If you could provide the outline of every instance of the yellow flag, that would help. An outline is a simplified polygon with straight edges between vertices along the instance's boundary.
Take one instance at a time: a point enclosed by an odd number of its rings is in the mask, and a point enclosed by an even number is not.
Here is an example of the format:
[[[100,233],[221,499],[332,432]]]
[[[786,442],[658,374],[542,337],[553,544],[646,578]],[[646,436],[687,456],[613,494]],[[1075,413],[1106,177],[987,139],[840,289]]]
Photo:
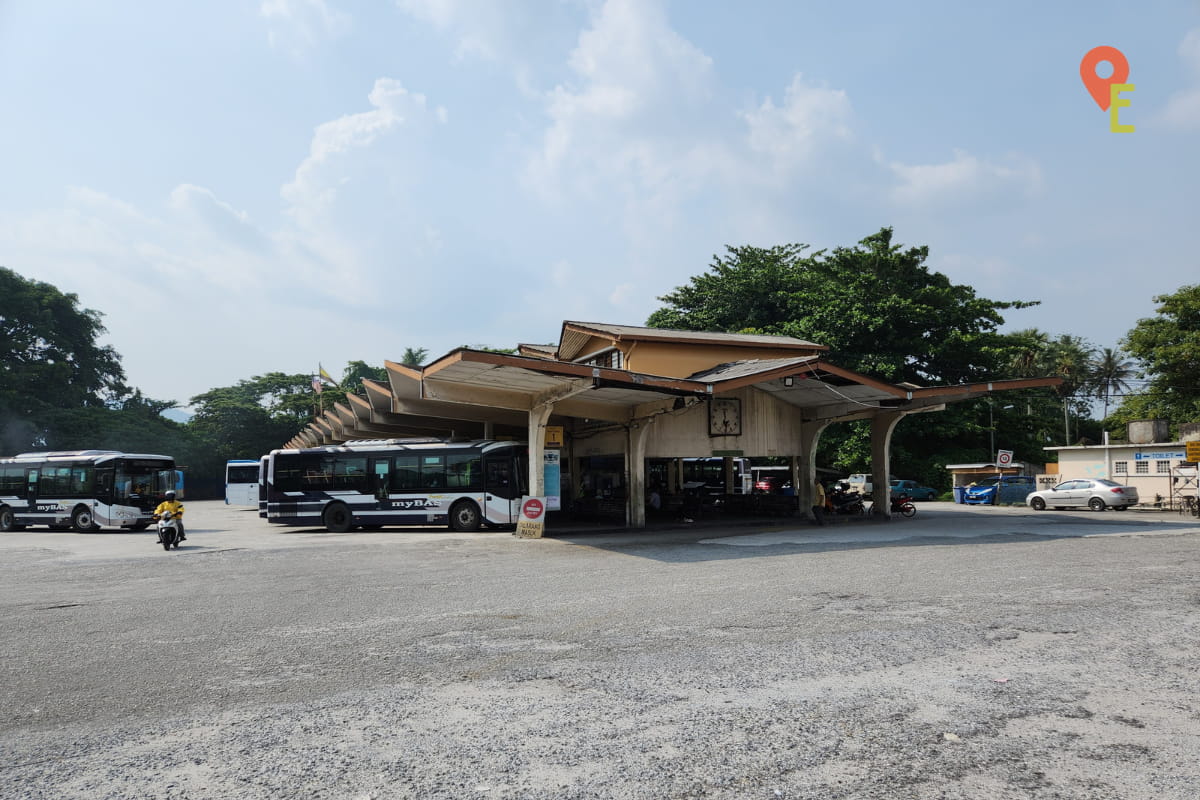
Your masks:
[[[326,372],[319,363],[319,374],[321,379],[337,387],[337,382],[333,380],[331,376]]]

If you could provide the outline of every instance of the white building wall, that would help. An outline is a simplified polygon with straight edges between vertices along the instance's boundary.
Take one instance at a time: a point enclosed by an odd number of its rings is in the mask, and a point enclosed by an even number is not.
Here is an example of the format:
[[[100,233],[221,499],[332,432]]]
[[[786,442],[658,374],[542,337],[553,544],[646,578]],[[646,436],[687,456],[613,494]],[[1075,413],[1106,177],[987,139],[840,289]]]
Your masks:
[[[1159,495],[1164,502],[1171,498],[1175,467],[1185,460],[1185,445],[1179,442],[1135,445],[1127,444],[1063,448],[1046,448],[1057,450],[1059,457],[1059,471],[1058,482],[1079,478],[1108,479],[1137,488],[1141,504],[1153,504]]]

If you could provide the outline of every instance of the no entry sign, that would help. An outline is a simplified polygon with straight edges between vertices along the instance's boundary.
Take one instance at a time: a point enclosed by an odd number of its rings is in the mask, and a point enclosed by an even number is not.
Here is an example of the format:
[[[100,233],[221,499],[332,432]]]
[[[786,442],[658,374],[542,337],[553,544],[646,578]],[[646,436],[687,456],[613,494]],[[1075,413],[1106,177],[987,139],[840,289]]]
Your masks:
[[[535,520],[541,519],[545,511],[545,506],[541,499],[536,497],[532,498],[527,498],[523,501],[521,513],[524,519]]]
[[[520,507],[520,512],[515,535],[521,538],[543,538],[546,506],[545,498],[539,497],[527,497],[522,499]]]

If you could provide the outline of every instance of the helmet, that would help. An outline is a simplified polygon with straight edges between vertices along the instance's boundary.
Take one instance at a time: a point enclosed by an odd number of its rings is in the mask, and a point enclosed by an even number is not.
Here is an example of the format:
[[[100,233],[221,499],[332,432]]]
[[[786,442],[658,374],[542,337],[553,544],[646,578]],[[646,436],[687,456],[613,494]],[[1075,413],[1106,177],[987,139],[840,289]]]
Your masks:
[[[176,491],[167,491],[164,496],[166,500],[171,501],[176,499]]]

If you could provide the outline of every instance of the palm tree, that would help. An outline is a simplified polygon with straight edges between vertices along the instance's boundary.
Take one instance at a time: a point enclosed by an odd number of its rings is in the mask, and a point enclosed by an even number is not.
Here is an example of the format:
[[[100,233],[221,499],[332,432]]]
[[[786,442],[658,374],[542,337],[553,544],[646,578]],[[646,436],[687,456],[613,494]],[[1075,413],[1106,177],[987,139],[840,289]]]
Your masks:
[[[1062,378],[1064,382],[1056,389],[1063,401],[1065,444],[1070,444],[1070,433],[1069,410],[1071,400],[1080,389],[1086,390],[1092,377],[1090,366],[1095,356],[1095,349],[1082,338],[1068,334],[1061,334],[1051,342],[1047,355],[1048,363],[1053,373]]]
[[[417,348],[407,347],[404,352],[401,359],[401,364],[410,367],[420,367],[427,356],[429,352],[427,348]]]
[[[1013,333],[1013,337],[1021,341],[1013,354],[1009,365],[1016,377],[1035,377],[1045,373],[1043,365],[1051,344],[1050,335],[1036,328],[1030,328]]]
[[[1121,394],[1130,390],[1129,381],[1136,376],[1135,362],[1125,359],[1123,350],[1105,347],[1092,362],[1092,380],[1098,396],[1104,399],[1104,410],[1103,419],[1107,419],[1107,413],[1110,397],[1115,394]]]

